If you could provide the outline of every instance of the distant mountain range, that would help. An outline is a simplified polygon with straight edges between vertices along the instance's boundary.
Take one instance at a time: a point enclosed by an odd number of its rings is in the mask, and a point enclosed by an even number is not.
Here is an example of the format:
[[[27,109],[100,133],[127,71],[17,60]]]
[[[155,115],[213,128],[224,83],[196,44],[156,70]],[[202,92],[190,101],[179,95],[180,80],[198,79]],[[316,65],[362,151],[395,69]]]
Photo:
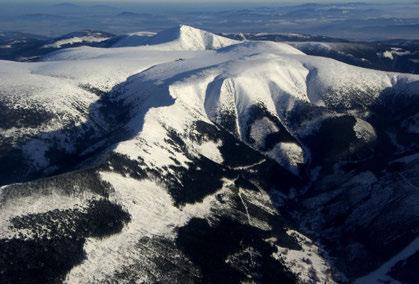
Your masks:
[[[161,31],[181,23],[185,23],[216,32],[228,32],[232,33],[243,32],[269,32],[302,33],[359,40],[417,39],[419,35],[419,4],[398,2],[392,3],[382,3],[310,4],[261,6],[248,4],[234,5],[216,3],[201,5],[171,4],[119,3],[111,5],[94,5],[65,3],[56,5],[38,4],[3,5],[0,14],[0,26],[3,31],[17,31],[29,33],[41,33],[48,36],[56,36],[84,29],[100,30],[116,34],[137,32],[139,30]]]
[[[218,34],[235,40],[251,40],[285,42],[310,55],[321,56],[335,59],[356,66],[386,71],[419,74],[419,41],[411,40],[393,40],[374,42],[366,42],[352,41],[322,36],[314,36],[306,34],[288,33],[222,33]],[[133,46],[158,43],[158,41],[166,41],[166,38],[154,38],[155,32],[141,32],[118,35],[92,30],[87,30],[79,32],[74,32],[61,36],[49,38],[42,36],[20,33],[0,33],[0,59],[24,61],[36,61],[44,55],[58,49],[81,46],[104,47]]]

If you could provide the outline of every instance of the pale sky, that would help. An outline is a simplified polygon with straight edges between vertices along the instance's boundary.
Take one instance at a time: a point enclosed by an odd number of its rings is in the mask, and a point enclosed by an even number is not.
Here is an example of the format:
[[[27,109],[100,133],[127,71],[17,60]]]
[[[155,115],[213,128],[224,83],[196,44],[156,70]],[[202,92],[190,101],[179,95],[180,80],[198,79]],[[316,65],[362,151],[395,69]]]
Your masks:
[[[116,4],[121,3],[183,3],[203,3],[207,4],[214,3],[248,3],[261,4],[265,3],[280,4],[313,3],[341,3],[354,2],[377,3],[403,3],[414,2],[413,0],[409,1],[409,0],[404,1],[402,0],[395,1],[387,0],[363,0],[359,1],[349,0],[315,0],[317,1],[309,0],[121,0],[65,0],[0,0],[0,3],[14,3],[18,2],[23,3],[50,3],[54,4],[63,3],[87,4],[88,3],[112,3]]]

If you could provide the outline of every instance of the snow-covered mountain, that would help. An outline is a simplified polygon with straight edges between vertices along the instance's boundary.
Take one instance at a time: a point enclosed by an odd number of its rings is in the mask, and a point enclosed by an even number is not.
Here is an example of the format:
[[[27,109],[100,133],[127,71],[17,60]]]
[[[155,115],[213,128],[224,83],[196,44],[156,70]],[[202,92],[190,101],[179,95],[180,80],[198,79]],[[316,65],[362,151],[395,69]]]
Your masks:
[[[419,157],[418,150],[419,76],[359,68],[332,59],[310,56],[285,43],[230,40],[186,25],[153,35],[131,35],[118,41],[113,48],[82,47],[60,50],[46,55],[40,62],[26,63],[0,61],[0,205],[0,278],[7,282],[50,282],[87,283],[113,280],[122,282],[295,283],[345,283],[359,278],[360,284],[377,279],[411,281],[416,276],[411,271],[417,258]]]
[[[42,48],[55,48],[70,47],[79,46],[84,44],[95,43],[100,43],[110,39],[113,35],[105,33],[100,32],[88,31],[81,32],[71,33],[61,37],[57,38],[50,42],[45,44]]]
[[[394,40],[374,42],[367,42],[351,41],[340,39],[302,34],[288,33],[237,33],[235,34],[225,34],[228,38],[236,39],[259,40],[281,42],[285,42],[291,45],[309,55],[328,57],[342,62],[361,67],[386,71],[419,74],[419,61],[418,44],[416,41],[402,40]]]
[[[216,49],[228,46],[237,43],[237,41],[224,37],[213,34],[209,32],[184,25],[180,25],[179,27],[163,31],[154,35],[149,33],[134,33],[122,38],[113,45],[115,47],[122,47],[146,45],[152,45],[152,49],[159,50],[163,49],[168,50],[203,50]]]

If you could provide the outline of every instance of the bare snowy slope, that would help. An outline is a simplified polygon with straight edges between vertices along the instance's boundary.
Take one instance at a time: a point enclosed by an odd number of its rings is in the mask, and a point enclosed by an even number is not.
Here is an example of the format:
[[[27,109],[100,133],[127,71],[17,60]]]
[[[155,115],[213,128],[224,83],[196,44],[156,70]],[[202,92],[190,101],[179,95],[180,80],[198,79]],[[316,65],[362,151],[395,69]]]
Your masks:
[[[132,34],[125,37],[120,40],[113,45],[115,47],[121,47],[147,45],[153,45],[152,49],[165,50],[201,50],[216,49],[238,43],[237,41],[220,36],[185,25],[180,25],[179,27],[167,30],[154,35]]]
[[[49,54],[39,63],[0,62],[0,162],[0,256],[0,278],[8,282],[49,282],[88,283],[112,280],[124,282],[301,283],[347,282],[375,270],[397,255],[417,237],[419,215],[416,209],[419,165],[416,156],[419,137],[415,130],[419,108],[419,76],[375,71],[351,66],[331,59],[309,56],[286,44],[270,42],[233,41],[186,25],[144,39],[138,44],[128,39],[109,49],[86,47],[66,49]],[[402,266],[391,277],[406,277]],[[361,258],[368,259],[367,265],[360,262]]]
[[[75,33],[68,34],[59,38],[55,39],[55,40],[44,45],[42,48],[52,48],[73,47],[79,45],[93,43],[98,43],[103,42],[111,38],[113,35],[99,32],[87,31]]]

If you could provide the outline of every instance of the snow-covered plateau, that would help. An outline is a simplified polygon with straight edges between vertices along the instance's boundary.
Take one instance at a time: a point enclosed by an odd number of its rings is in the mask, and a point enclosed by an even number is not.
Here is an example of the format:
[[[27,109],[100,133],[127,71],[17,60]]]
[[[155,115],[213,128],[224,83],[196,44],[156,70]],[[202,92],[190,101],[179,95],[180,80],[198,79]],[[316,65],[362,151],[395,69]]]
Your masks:
[[[352,66],[332,59],[307,55],[286,43],[263,41],[235,40],[183,25],[157,34],[141,32],[123,36],[109,48],[83,46],[62,49],[46,54],[37,62],[0,61],[0,283],[7,283],[307,283],[379,283],[384,282],[417,283],[419,216],[419,132],[415,131],[419,112],[419,75],[386,72]],[[106,41],[107,37],[101,34],[65,39],[50,45]]]

